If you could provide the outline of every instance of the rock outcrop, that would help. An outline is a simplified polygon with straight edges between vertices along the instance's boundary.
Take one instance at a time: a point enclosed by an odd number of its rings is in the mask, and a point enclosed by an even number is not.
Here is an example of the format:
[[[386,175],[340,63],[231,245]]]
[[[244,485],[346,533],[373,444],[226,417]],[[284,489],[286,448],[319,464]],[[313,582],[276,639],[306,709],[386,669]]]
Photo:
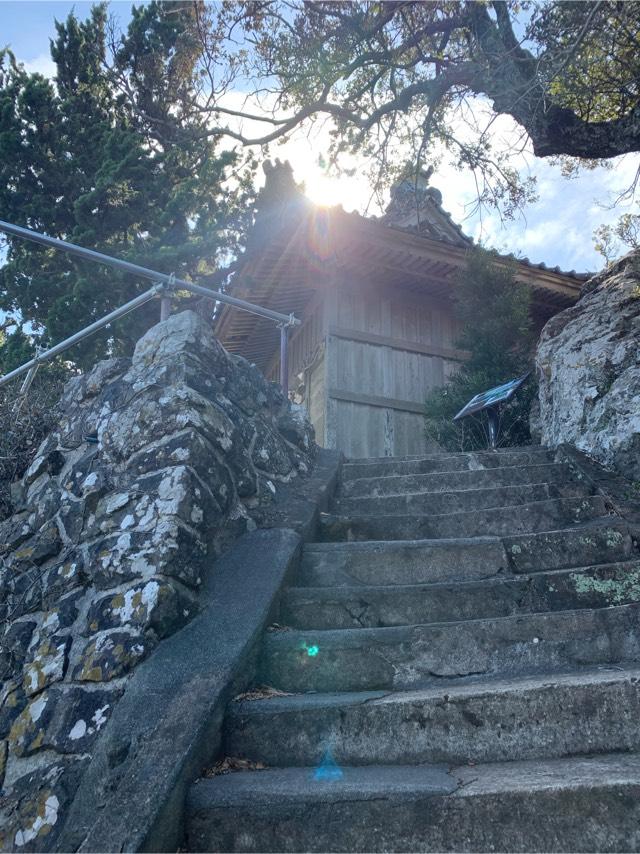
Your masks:
[[[541,443],[552,447],[564,443],[572,444],[608,467],[615,469],[631,480],[640,480],[640,252],[634,251],[586,283],[578,303],[555,316],[544,327],[538,347],[536,361],[539,384],[540,411],[536,418]]]
[[[52,850],[65,810],[73,798],[96,742],[136,665],[198,611],[198,588],[212,561],[234,538],[265,521],[280,485],[310,470],[315,447],[312,429],[302,413],[292,408],[281,392],[244,359],[227,354],[204,321],[187,310],[154,327],[139,341],[132,359],[111,359],[68,383],[59,406],[58,429],[43,442],[21,483],[14,486],[18,511],[0,526],[0,585],[1,607],[0,782],[4,787],[0,816],[2,850]]]

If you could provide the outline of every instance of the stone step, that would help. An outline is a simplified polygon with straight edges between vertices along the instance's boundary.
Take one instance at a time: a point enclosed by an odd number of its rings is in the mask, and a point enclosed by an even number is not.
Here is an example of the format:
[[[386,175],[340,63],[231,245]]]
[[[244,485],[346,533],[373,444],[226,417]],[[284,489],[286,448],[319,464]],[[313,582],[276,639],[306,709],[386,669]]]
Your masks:
[[[546,483],[467,489],[444,492],[392,495],[373,497],[342,498],[332,502],[332,513],[336,515],[380,515],[431,514],[438,515],[520,505],[552,499],[586,496],[585,489],[570,481],[563,484],[550,484]]]
[[[512,449],[495,452],[489,451],[448,455],[444,454],[408,458],[390,457],[355,461],[344,463],[342,471],[342,480],[346,481],[360,478],[383,477],[394,475],[421,474],[436,472],[451,472],[484,469],[492,469],[503,466],[522,466],[553,462],[553,453],[546,448],[532,447],[518,450]]]
[[[495,677],[541,673],[587,665],[606,665],[640,661],[640,603],[597,609],[588,609],[413,626],[332,630],[291,630],[267,634],[264,640],[258,676],[259,682],[290,693],[417,689],[472,676]]]
[[[504,576],[482,581],[442,584],[342,587],[295,587],[287,589],[281,604],[279,622],[291,628],[318,629],[372,628],[509,616],[516,614],[603,607],[640,601],[640,559],[630,562],[540,573],[534,575]]]
[[[414,851],[605,852],[640,850],[640,757],[636,754],[610,754],[595,757],[485,764],[448,769],[438,765],[346,767],[336,771],[302,767],[233,773],[199,781],[188,792],[186,810],[188,851],[253,852],[283,851],[294,852]]]
[[[501,536],[554,530],[561,527],[584,522],[607,515],[607,506],[601,495],[581,498],[568,498],[537,501],[506,508],[489,508],[464,512],[437,514],[397,514],[379,516],[322,514],[320,521],[320,538],[326,541],[407,540],[434,538],[472,537],[487,535]]]
[[[447,763],[458,764],[559,757],[587,753],[640,750],[640,667],[621,670],[597,669],[571,673],[469,683],[450,687],[398,693],[369,692],[337,694],[304,694],[230,703],[225,724],[224,754],[279,766],[319,765],[328,751],[338,765]]]
[[[412,475],[394,475],[383,477],[361,478],[344,482],[341,487],[340,494],[342,498],[375,497],[389,495],[422,493],[521,485],[536,483],[569,483],[575,479],[569,465],[556,463],[544,463],[535,465],[518,466]]]
[[[506,572],[524,573],[626,561],[637,554],[626,524],[616,517],[607,517],[588,524],[544,533],[521,535],[502,539],[486,537],[459,539],[333,543],[306,544],[296,584],[315,587],[324,586],[341,586],[415,584],[478,580]]]

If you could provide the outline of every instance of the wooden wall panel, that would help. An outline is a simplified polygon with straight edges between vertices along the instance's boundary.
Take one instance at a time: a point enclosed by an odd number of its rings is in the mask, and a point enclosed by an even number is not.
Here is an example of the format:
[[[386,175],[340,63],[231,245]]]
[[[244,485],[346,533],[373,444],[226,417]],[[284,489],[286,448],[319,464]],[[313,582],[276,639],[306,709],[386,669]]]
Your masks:
[[[416,342],[428,342],[453,347],[458,336],[458,331],[450,303],[426,297],[422,299],[399,288],[392,291],[381,291],[363,286],[345,286],[338,289],[337,313],[339,326]]]
[[[419,454],[437,450],[433,445],[428,443],[424,434],[424,420],[422,415],[379,407],[374,407],[347,401],[339,400],[335,402],[337,419],[336,432],[336,444],[350,458],[396,456]]]
[[[337,401],[336,410],[336,438],[337,446],[349,458],[385,456],[385,433],[388,429],[388,410],[366,406],[344,401]]]
[[[292,335],[289,358],[291,389],[298,387],[297,374],[305,369],[304,399],[320,445],[339,448],[349,457],[389,456],[419,454],[435,449],[425,440],[422,408],[428,391],[443,384],[459,365],[460,354],[455,347],[457,333],[450,306],[440,301],[422,299],[399,289],[389,292],[366,286],[352,287],[339,285],[325,290],[306,319],[303,327]],[[277,378],[278,361],[276,356],[270,373]],[[371,335],[375,340],[359,340]]]
[[[420,454],[434,449],[425,439],[422,406],[429,390],[442,385],[460,364],[458,360],[428,353],[430,344],[447,355],[456,349],[457,330],[450,306],[444,304],[412,299],[398,290],[391,294],[353,289],[337,289],[336,334],[327,337],[327,425],[325,438],[329,447],[339,447],[348,457],[389,456]],[[375,341],[354,340],[348,336],[349,331],[384,339]],[[412,342],[420,352],[411,351]]]
[[[432,452],[439,449],[432,443],[427,442],[424,431],[424,419],[422,415],[407,412],[395,411],[394,417],[395,426],[393,455],[401,456]]]
[[[455,370],[457,364],[441,358],[396,349],[389,347],[330,337],[330,346],[336,351],[336,380],[329,386],[343,390],[422,403],[429,390],[443,384],[446,376]]]

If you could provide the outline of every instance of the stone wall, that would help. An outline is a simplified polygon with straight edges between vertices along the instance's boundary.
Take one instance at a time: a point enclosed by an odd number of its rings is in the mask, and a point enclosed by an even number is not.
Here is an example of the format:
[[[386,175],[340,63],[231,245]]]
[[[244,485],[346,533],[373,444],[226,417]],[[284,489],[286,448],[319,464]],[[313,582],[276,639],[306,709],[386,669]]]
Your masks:
[[[0,526],[2,622],[0,720],[0,783],[5,779],[0,814],[2,850],[50,851],[99,736],[126,687],[133,669],[165,638],[191,619],[199,607],[198,588],[213,559],[240,534],[267,522],[280,486],[311,470],[315,446],[311,426],[254,367],[222,349],[203,320],[187,310],[156,326],[139,341],[132,359],[108,360],[67,384],[59,408],[58,429],[44,441],[21,483],[13,486],[17,512]]]
[[[567,442],[588,454],[605,466],[616,470],[631,480],[640,481],[640,251],[629,254],[586,283],[577,304],[553,317],[543,329],[536,354],[540,408],[534,425],[542,443],[554,447]]]

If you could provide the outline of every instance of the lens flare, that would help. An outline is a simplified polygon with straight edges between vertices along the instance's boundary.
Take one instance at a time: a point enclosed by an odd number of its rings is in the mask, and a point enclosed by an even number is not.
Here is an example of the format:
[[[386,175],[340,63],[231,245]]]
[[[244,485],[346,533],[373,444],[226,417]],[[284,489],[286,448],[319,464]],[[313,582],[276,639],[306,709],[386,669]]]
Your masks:
[[[343,777],[343,772],[336,762],[333,756],[330,747],[325,752],[320,763],[313,773],[313,779],[319,781],[337,781]]]

